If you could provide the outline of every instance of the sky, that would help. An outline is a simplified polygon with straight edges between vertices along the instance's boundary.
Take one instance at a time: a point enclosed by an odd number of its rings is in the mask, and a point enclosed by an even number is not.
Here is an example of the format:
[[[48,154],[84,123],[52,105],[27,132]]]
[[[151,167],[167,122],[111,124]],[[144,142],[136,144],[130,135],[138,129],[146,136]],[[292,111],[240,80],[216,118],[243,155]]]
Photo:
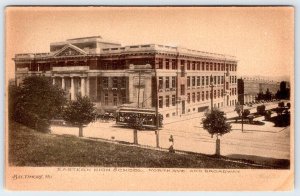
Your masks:
[[[64,41],[71,38],[100,35],[104,39],[116,41],[123,45],[146,44],[159,44],[177,46],[204,51],[233,55],[238,58],[238,75],[252,75],[273,76],[277,77],[288,76],[293,73],[294,61],[294,11],[292,7],[165,7],[137,7],[133,8],[107,7],[51,7],[27,7],[21,8],[11,7],[6,9],[6,73],[8,78],[14,78],[14,63],[12,59],[16,53],[28,53],[49,52],[51,42]]]

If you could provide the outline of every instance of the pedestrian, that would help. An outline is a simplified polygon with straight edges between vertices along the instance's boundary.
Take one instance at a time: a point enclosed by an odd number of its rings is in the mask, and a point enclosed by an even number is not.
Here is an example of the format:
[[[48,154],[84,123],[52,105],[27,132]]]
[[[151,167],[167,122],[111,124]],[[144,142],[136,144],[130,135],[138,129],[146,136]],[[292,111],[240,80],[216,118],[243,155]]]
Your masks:
[[[169,141],[170,143],[169,152],[171,153],[175,153],[174,144],[174,140],[173,135],[170,135]]]

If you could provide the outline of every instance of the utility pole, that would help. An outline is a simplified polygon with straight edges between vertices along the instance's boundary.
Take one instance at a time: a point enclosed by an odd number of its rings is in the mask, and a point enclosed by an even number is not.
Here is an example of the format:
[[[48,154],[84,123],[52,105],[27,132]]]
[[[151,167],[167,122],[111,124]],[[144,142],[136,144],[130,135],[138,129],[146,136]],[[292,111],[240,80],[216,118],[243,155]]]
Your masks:
[[[156,86],[155,84],[156,88],[156,111],[155,109],[156,115],[156,129],[155,133],[156,137],[156,146],[157,148],[161,147],[159,145],[159,122],[158,107],[158,100],[159,102],[158,95],[158,85],[157,70],[155,66],[155,78]]]
[[[140,104],[139,100],[140,96],[140,86],[141,74],[141,70],[139,70],[139,75],[138,88],[138,107],[139,109],[139,104]]]
[[[243,131],[243,115],[244,109],[244,105],[243,104],[241,105],[242,111],[241,109],[242,115],[241,113],[242,119],[242,133]]]
[[[214,88],[213,81],[213,77],[211,74],[210,78],[210,82],[211,92],[211,112],[213,109],[213,86]]]

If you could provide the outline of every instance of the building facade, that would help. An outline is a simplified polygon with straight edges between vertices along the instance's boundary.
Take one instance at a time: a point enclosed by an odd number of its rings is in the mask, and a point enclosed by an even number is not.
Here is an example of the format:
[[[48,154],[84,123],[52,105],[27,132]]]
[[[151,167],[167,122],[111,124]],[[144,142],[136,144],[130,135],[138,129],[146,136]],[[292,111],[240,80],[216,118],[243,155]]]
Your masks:
[[[18,86],[21,83],[23,78],[30,75],[41,75],[47,77],[52,80],[53,84],[57,85],[66,91],[69,99],[74,100],[77,95],[88,96],[96,105],[99,110],[110,111],[115,111],[120,105],[129,104],[139,107],[147,108],[158,107],[159,112],[166,117],[176,116],[202,112],[211,107],[211,95],[213,98],[213,105],[218,108],[232,106],[237,103],[237,61],[235,57],[183,48],[152,44],[121,46],[121,44],[104,40],[99,36],[70,39],[63,42],[50,43],[50,53],[16,54],[14,59],[15,63],[15,79]]]

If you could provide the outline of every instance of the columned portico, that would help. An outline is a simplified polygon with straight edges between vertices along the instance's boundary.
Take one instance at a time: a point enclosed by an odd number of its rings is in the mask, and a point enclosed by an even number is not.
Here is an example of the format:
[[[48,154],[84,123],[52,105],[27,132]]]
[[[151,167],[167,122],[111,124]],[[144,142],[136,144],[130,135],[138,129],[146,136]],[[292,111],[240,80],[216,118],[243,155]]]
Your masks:
[[[81,77],[81,90],[80,88],[81,92],[81,95],[82,97],[85,96],[85,78],[83,77]]]
[[[65,87],[65,80],[63,76],[62,78],[62,88],[64,91]]]

